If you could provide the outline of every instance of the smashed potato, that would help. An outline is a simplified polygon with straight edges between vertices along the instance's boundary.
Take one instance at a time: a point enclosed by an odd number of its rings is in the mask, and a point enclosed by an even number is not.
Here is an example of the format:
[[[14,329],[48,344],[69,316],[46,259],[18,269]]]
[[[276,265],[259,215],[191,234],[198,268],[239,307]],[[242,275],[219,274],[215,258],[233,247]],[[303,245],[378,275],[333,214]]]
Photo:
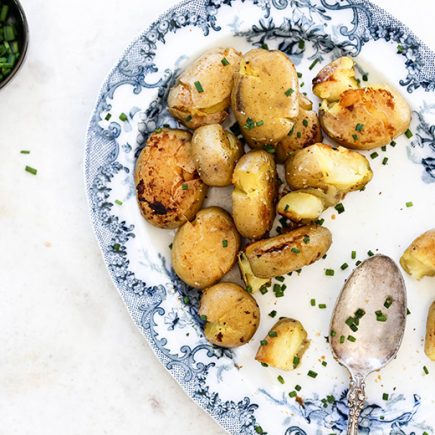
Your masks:
[[[263,287],[271,285],[271,279],[264,278],[260,278],[254,275],[251,268],[249,261],[246,256],[245,252],[240,252],[238,256],[238,263],[240,271],[242,278],[245,283],[247,287],[251,292],[255,292],[259,290]]]
[[[236,284],[228,282],[222,282],[204,290],[202,295],[200,304],[199,313],[206,321],[204,333],[208,341],[221,347],[232,348],[240,346],[248,342],[256,332],[260,321],[260,310],[254,298],[241,287]]]
[[[149,223],[160,228],[177,228],[185,222],[194,218],[195,214],[200,210],[208,188],[200,179],[193,160],[191,150],[191,134],[187,131],[165,128],[150,134],[146,145],[138,157],[135,170],[135,182],[137,197],[142,214]]]
[[[170,113],[187,127],[193,129],[207,124],[222,123],[228,115],[228,109],[230,105],[234,74],[239,68],[241,54],[233,48],[214,48],[204,53],[184,70],[178,78],[175,86],[171,88],[168,97],[168,105]]]
[[[233,183],[235,188],[232,194],[233,215],[234,221],[239,232],[242,236],[251,239],[258,239],[262,237],[271,229],[275,215],[275,199],[277,191],[276,178],[276,169],[273,157],[265,151],[261,150],[256,150],[245,154],[238,162],[233,173]]]
[[[275,324],[261,343],[255,358],[259,362],[264,363],[276,368],[288,371],[298,367],[305,352],[309,346],[310,342],[306,331],[300,321],[288,318],[282,318]]]
[[[186,222],[177,232],[174,239],[172,249],[172,265],[176,273],[184,282],[193,287],[201,289],[212,285],[221,279],[232,267],[235,263],[240,246],[240,237],[229,214],[219,207],[209,207],[198,212],[195,219],[191,222]]]
[[[250,146],[254,148],[262,148],[266,145],[270,146],[276,144],[286,136],[293,126],[293,120],[297,117],[299,110],[298,97],[299,93],[297,73],[293,64],[287,56],[281,51],[270,51],[263,49],[253,49],[243,56],[239,69],[235,76],[232,94],[232,109],[239,124],[243,135]]]
[[[309,223],[317,219],[323,212],[327,208],[322,198],[318,196],[300,189],[299,191],[293,191],[283,196],[279,201],[277,205],[277,212],[281,215],[295,222]]]
[[[414,278],[418,280],[425,276],[435,276],[435,229],[432,229],[417,237],[405,251],[400,259],[400,263],[405,271]]]
[[[325,227],[314,225],[308,225],[296,229],[284,234],[252,243],[246,247],[245,253],[255,276],[262,278],[270,278],[288,273],[299,269],[316,261],[325,255],[332,243],[332,236],[329,230]]]
[[[343,147],[333,148],[321,143],[319,143],[295,152],[286,162],[285,166],[287,183],[292,190],[304,189],[308,187],[315,188],[319,188],[325,191],[331,190],[335,193],[345,194],[351,191],[358,190],[364,186],[372,179],[373,173],[367,158],[357,152],[349,150]]]
[[[229,131],[225,131],[223,127],[219,124],[212,124],[199,127],[194,133],[192,139],[192,154],[196,167],[201,178],[207,186],[226,186],[231,184],[233,171],[236,163],[243,153],[243,149],[242,145],[235,135]]]
[[[425,347],[425,354],[433,361],[435,361],[435,300],[431,305],[429,309],[426,326]]]

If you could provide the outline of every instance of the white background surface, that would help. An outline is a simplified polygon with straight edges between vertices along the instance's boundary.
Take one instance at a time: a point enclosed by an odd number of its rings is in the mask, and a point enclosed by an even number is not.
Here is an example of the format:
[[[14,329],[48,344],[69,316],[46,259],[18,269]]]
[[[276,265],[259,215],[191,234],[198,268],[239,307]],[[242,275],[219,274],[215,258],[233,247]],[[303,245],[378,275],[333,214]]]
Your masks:
[[[152,20],[175,2],[170,0],[23,0],[31,31],[31,41],[27,61],[14,81],[0,92],[0,395],[0,435],[147,434],[201,434],[216,435],[224,433],[213,421],[191,402],[160,364],[130,319],[106,271],[90,226],[84,190],[82,170],[84,137],[89,117],[102,81],[124,49]],[[388,9],[408,25],[434,49],[435,35],[432,30],[435,8],[429,0],[377,0],[376,3]],[[36,177],[23,171],[26,163],[39,169]],[[20,149],[31,149],[31,155],[20,155]]]

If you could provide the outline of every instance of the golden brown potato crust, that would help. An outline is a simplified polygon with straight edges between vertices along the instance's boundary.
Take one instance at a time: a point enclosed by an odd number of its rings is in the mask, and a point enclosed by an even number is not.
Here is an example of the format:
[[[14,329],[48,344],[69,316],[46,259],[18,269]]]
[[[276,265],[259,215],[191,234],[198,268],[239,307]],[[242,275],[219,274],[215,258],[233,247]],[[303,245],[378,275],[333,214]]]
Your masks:
[[[235,263],[240,246],[240,237],[229,214],[224,210],[218,207],[209,207],[198,212],[195,219],[191,222],[186,222],[177,232],[174,239],[172,249],[172,266],[179,277],[190,286],[201,289],[212,285],[221,279],[232,267]]]
[[[330,232],[327,228],[315,225],[307,225],[281,235],[255,242],[247,246],[245,250],[246,255],[251,265],[252,271],[256,276],[263,278],[269,278],[281,275],[297,270],[318,260],[327,252],[332,243],[332,236]]]
[[[135,169],[135,182],[138,202],[142,213],[146,220],[155,226],[162,228],[177,228],[185,222],[192,219],[201,207],[208,187],[201,181],[195,167],[191,153],[191,134],[187,131],[172,129],[161,129],[151,134],[144,149],[140,152]]]
[[[240,286],[229,282],[222,282],[206,289],[202,294],[199,312],[200,316],[206,316],[205,335],[208,341],[219,346],[229,348],[240,346],[248,342],[256,332],[260,321],[260,311],[255,299]]]
[[[168,104],[170,113],[184,124],[188,128],[195,129],[203,125],[223,122],[227,116],[231,98],[230,98],[234,74],[239,68],[241,54],[232,48],[215,48],[206,52],[193,62],[180,74],[175,85],[170,91],[168,97]],[[228,64],[224,65],[223,59],[227,60]],[[198,90],[198,83],[201,90]]]

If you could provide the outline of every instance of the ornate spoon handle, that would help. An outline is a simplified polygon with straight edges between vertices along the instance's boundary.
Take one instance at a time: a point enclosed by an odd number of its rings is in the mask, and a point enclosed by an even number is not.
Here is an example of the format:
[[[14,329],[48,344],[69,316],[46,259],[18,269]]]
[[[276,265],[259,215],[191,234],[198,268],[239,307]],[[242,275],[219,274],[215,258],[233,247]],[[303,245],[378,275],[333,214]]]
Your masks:
[[[348,397],[349,414],[348,418],[348,422],[347,435],[358,435],[358,422],[360,414],[364,406],[365,400],[366,398],[364,389],[365,387],[364,377],[359,374],[351,377],[349,390]]]

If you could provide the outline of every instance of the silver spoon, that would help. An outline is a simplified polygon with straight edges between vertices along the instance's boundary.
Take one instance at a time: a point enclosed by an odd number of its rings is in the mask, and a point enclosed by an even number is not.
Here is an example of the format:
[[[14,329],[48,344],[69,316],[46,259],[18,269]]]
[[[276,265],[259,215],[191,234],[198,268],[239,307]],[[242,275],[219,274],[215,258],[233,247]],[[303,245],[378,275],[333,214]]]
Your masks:
[[[405,328],[407,307],[406,290],[401,272],[393,260],[386,256],[377,255],[368,259],[355,269],[344,286],[336,303],[331,324],[331,334],[330,341],[334,356],[350,373],[350,386],[348,396],[349,413],[347,435],[358,435],[358,421],[365,402],[365,379],[371,372],[381,369],[395,357],[401,344]]]

